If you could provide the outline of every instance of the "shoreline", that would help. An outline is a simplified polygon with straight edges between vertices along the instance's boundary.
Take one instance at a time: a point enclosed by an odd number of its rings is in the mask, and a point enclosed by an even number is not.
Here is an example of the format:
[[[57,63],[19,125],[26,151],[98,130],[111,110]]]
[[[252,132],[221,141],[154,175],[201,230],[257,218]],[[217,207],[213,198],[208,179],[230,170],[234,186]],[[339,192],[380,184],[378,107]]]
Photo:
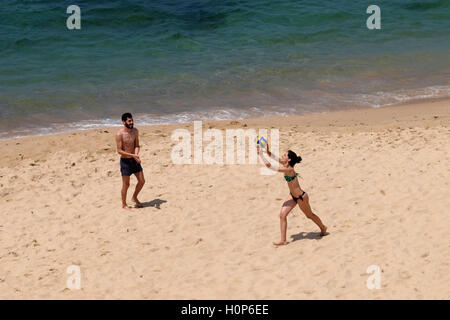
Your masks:
[[[324,114],[346,111],[352,112],[351,111],[376,109],[394,107],[398,107],[408,105],[412,105],[438,102],[443,101],[450,101],[450,97],[443,97],[433,98],[428,97],[426,98],[419,98],[410,100],[403,102],[383,106],[371,107],[363,107],[363,106],[339,110],[333,110],[314,112],[297,113],[282,115],[271,115],[259,117],[241,117],[226,119],[215,119],[197,120],[205,123],[221,121],[242,121],[250,119],[262,119],[269,118],[290,117]],[[17,135],[11,134],[7,136],[0,138],[0,141],[5,141],[14,139],[18,139],[30,137],[37,137],[60,134],[86,131],[93,130],[100,130],[104,128],[108,128],[121,127],[121,122],[116,125],[99,124],[98,127],[92,128],[87,128],[69,129],[67,130],[63,129],[59,130],[55,129],[53,132],[23,135]],[[140,126],[146,127],[176,125],[182,125],[187,123],[191,123],[195,120],[190,120],[183,122],[170,122],[166,123],[144,124]],[[104,121],[105,119],[99,119],[95,120],[84,120],[80,122],[88,121]],[[64,125],[69,126],[77,123],[69,122]],[[139,119],[140,115],[138,113],[134,118]]]
[[[333,131],[364,131],[372,127],[394,127],[398,125],[406,125],[433,126],[439,124],[450,124],[450,99],[435,99],[424,102],[408,103],[392,106],[373,108],[360,108],[326,112],[309,113],[301,115],[279,116],[274,116],[228,120],[216,120],[202,121],[203,129],[213,126],[219,129],[242,127],[267,128],[273,127],[272,123],[276,124],[277,128],[281,129],[286,126],[295,125],[298,131],[303,132],[318,130],[326,132]],[[62,149],[69,149],[73,147],[73,151],[83,151],[78,142],[73,145],[68,140],[61,145],[57,140],[75,137],[86,137],[91,140],[100,138],[100,142],[104,144],[106,151],[114,148],[114,136],[111,136],[110,141],[105,140],[105,134],[112,134],[122,126],[108,126],[95,129],[89,129],[4,139],[3,142],[6,147],[6,156],[0,160],[0,167],[13,160],[23,160],[32,159],[39,153],[34,146],[36,144],[44,146],[46,153],[52,153],[50,145],[58,146]],[[193,122],[169,124],[145,125],[139,126],[139,117],[135,118],[136,127],[145,135],[150,135],[161,132],[155,136],[167,136],[168,132],[177,128],[183,128],[193,131]],[[85,151],[92,152],[97,151],[97,141],[88,141]],[[41,154],[37,159],[44,159]],[[96,133],[101,133],[100,137]]]

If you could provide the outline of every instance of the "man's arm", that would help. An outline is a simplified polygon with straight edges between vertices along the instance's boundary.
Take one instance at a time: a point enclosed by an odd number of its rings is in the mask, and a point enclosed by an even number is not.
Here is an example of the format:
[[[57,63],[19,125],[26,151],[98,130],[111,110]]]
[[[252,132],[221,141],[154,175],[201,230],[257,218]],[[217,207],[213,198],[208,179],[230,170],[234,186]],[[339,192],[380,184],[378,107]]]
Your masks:
[[[140,149],[139,136],[139,132],[137,128],[136,131],[135,146],[135,154],[138,155],[139,155]]]
[[[122,155],[135,158],[137,156],[134,154],[128,153],[123,150],[122,143],[122,139],[120,133],[117,133],[115,139],[116,137],[117,152],[121,155]]]

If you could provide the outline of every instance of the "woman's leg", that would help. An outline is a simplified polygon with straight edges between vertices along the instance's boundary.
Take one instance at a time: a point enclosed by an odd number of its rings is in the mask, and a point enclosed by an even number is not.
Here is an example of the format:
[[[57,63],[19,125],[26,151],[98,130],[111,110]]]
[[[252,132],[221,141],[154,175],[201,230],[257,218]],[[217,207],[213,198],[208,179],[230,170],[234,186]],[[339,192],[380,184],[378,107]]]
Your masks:
[[[300,198],[298,201],[299,206],[306,216],[306,217],[310,219],[318,225],[321,230],[321,234],[323,237],[326,233],[327,228],[322,222],[320,218],[312,212],[309,202],[309,198],[308,194],[305,194],[303,198],[303,202]]]
[[[295,201],[293,201],[290,195],[283,204],[280,213],[280,223],[281,237],[281,241],[279,242],[274,243],[274,245],[283,245],[287,244],[286,238],[287,228],[287,216],[290,212],[296,205]]]

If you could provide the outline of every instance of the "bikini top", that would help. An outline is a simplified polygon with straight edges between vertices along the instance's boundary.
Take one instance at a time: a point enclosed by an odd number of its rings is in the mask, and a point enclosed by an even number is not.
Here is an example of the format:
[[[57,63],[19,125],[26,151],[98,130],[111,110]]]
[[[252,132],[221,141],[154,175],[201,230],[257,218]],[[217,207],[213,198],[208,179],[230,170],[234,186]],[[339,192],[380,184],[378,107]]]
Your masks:
[[[289,182],[295,179],[298,175],[298,173],[296,173],[295,176],[291,177],[286,175],[284,175],[285,180],[288,182]]]

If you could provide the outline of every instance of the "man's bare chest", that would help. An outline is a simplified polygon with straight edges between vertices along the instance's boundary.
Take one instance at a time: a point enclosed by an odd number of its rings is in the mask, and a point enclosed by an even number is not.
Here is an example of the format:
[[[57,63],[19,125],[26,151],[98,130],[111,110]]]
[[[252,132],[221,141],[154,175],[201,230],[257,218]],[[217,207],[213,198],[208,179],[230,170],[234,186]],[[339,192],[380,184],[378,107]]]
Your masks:
[[[122,135],[122,139],[123,143],[127,145],[134,144],[135,140],[135,134],[133,133],[123,133]]]

